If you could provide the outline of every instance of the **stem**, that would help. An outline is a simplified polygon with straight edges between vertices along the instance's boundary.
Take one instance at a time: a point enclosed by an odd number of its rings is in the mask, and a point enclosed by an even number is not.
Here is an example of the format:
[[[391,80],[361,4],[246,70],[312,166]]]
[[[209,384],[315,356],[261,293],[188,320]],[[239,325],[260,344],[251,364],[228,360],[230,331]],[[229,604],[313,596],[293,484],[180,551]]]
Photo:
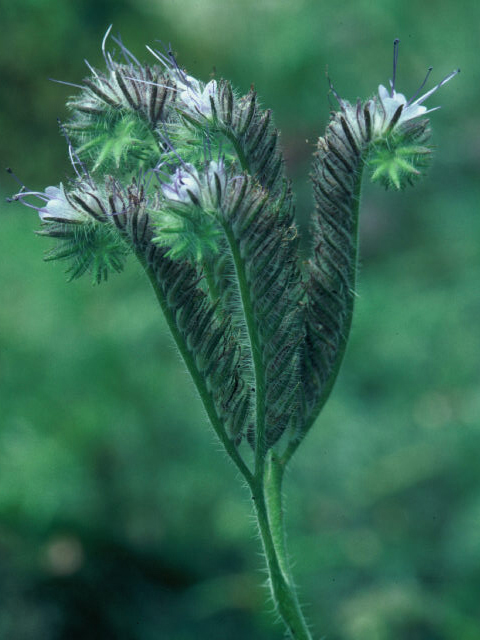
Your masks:
[[[329,397],[331,393],[339,373],[346,349],[351,328],[353,316],[355,296],[354,292],[356,282],[358,255],[358,228],[362,180],[363,175],[364,161],[360,161],[359,167],[354,188],[352,212],[353,220],[353,236],[355,240],[352,273],[350,274],[351,292],[347,302],[347,310],[344,330],[342,333],[342,339],[339,345],[334,365],[315,406],[312,410],[302,430],[301,437],[291,442],[287,448],[281,460],[282,466],[286,465],[307,433],[314,423]],[[369,151],[366,150],[364,159]]]
[[[178,349],[193,380],[204,406],[211,423],[218,437],[235,464],[250,484],[252,478],[252,474],[238,452],[234,444],[225,431],[222,422],[218,416],[211,396],[208,390],[204,379],[197,367],[195,361],[186,344],[177,326],[171,311],[167,303],[163,292],[156,278],[154,271],[146,262],[141,253],[136,252],[137,257],[142,265],[151,283],[158,301]]]
[[[286,555],[281,494],[281,488],[283,469],[276,458],[270,454],[266,462],[266,472],[263,482],[256,479],[251,485],[255,509],[269,573],[272,596],[277,610],[293,640],[313,640],[310,633],[300,607],[292,580]]]
[[[203,267],[205,275],[208,288],[211,296],[212,302],[216,302],[220,296],[217,284],[215,280],[214,265],[213,260],[207,257],[203,262]]]

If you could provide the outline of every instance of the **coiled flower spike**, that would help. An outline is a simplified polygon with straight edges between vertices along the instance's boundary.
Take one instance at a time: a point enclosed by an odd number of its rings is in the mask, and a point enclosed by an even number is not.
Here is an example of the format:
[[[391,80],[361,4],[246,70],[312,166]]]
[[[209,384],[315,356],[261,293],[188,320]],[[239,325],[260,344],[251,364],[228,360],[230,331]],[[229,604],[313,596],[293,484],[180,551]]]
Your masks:
[[[352,319],[357,267],[358,219],[362,176],[365,168],[386,187],[402,188],[420,177],[431,154],[429,122],[423,117],[438,108],[426,109],[424,102],[458,73],[458,69],[418,98],[432,71],[409,100],[395,89],[399,40],[394,41],[393,74],[389,90],[380,84],[377,96],[352,105],[331,88],[339,104],[317,146],[311,175],[316,209],[311,222],[311,256],[305,264],[301,259],[290,181],[286,178],[278,131],[273,124],[271,111],[260,109],[255,91],[239,97],[225,79],[204,84],[181,69],[169,48],[166,55],[147,46],[156,63],[144,65],[114,37],[123,58],[119,62],[105,49],[110,28],[101,44],[107,70],[95,70],[87,63],[90,74],[79,86],[80,94],[68,101],[73,118],[62,128],[76,176],[71,182],[37,192],[23,188],[12,198],[38,211],[41,221],[40,234],[55,239],[57,244],[46,256],[47,260],[65,259],[71,280],[90,270],[96,283],[105,279],[110,271],[120,271],[129,252],[139,261],[150,281],[176,345],[195,384],[212,427],[250,489],[264,549],[273,601],[291,639],[312,640],[298,602],[285,547],[282,505],[282,480],[285,468],[322,409],[334,385],[344,355]]]

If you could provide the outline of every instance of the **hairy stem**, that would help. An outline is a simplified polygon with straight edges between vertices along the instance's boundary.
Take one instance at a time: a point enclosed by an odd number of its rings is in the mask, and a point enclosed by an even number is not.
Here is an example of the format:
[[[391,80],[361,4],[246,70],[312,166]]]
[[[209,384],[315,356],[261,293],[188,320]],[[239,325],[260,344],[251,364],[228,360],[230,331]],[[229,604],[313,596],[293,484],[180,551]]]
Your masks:
[[[256,514],[266,559],[272,595],[276,609],[280,615],[287,629],[292,640],[313,640],[301,610],[292,580],[288,563],[285,546],[281,489],[283,469],[272,455],[268,455],[266,472],[263,481],[254,480],[251,485]]]
[[[207,284],[210,294],[211,298],[214,303],[219,299],[220,295],[217,284],[215,278],[213,259],[206,258],[203,263],[203,268]]]

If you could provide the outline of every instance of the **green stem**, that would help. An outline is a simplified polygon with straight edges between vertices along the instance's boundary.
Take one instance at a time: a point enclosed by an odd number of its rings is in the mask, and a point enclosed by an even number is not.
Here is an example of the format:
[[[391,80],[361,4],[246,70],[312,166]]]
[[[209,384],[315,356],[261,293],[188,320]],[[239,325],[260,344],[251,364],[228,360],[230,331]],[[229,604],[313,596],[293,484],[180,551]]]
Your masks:
[[[219,299],[220,295],[218,287],[216,282],[214,270],[214,263],[212,259],[206,258],[203,262],[203,267],[207,284],[210,294],[212,302],[215,303]]]
[[[154,271],[147,263],[144,257],[141,253],[136,253],[137,257],[142,265],[151,283],[169,328],[179,351],[192,378],[199,394],[211,423],[218,437],[233,461],[249,483],[249,485],[252,479],[252,474],[243,460],[240,455],[234,444],[225,431],[222,422],[218,416],[211,396],[208,390],[204,379],[197,367],[194,358],[188,349],[186,344],[179,330],[172,313],[168,305],[164,294],[156,278]]]
[[[353,219],[354,254],[352,262],[352,272],[350,275],[351,293],[347,301],[346,319],[341,341],[338,348],[334,365],[326,381],[322,391],[316,404],[312,410],[302,430],[301,437],[291,442],[282,457],[281,463],[284,467],[288,462],[307,433],[314,423],[329,397],[331,393],[339,373],[346,349],[351,328],[353,317],[358,256],[358,228],[362,181],[364,165],[368,150],[364,152],[364,157],[360,162],[354,187],[352,213]]]
[[[255,479],[251,486],[255,509],[269,573],[272,596],[277,610],[281,617],[289,633],[292,640],[313,640],[310,633],[299,604],[291,576],[286,553],[284,533],[281,488],[283,469],[274,456],[269,454],[266,464],[266,471],[263,483]]]

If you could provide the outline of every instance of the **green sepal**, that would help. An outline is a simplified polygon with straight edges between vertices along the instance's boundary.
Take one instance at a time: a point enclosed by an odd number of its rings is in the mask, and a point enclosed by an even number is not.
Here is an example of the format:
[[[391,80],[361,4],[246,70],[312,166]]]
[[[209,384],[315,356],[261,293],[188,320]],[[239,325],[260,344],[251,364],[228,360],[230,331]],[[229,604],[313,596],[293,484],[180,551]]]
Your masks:
[[[429,145],[430,131],[427,120],[409,123],[394,129],[392,133],[374,142],[371,147],[368,160],[368,165],[371,171],[371,182],[378,182],[387,189],[394,188],[398,190],[403,189],[408,185],[412,185],[424,174],[430,163],[432,150]]]
[[[93,282],[97,284],[108,279],[109,272],[122,272],[128,253],[131,252],[114,227],[93,221],[86,223],[68,223],[46,222],[42,223],[42,229],[36,234],[56,238],[56,245],[45,254],[44,261],[63,260],[69,262],[66,272],[69,281],[77,279],[87,272],[91,273]]]

